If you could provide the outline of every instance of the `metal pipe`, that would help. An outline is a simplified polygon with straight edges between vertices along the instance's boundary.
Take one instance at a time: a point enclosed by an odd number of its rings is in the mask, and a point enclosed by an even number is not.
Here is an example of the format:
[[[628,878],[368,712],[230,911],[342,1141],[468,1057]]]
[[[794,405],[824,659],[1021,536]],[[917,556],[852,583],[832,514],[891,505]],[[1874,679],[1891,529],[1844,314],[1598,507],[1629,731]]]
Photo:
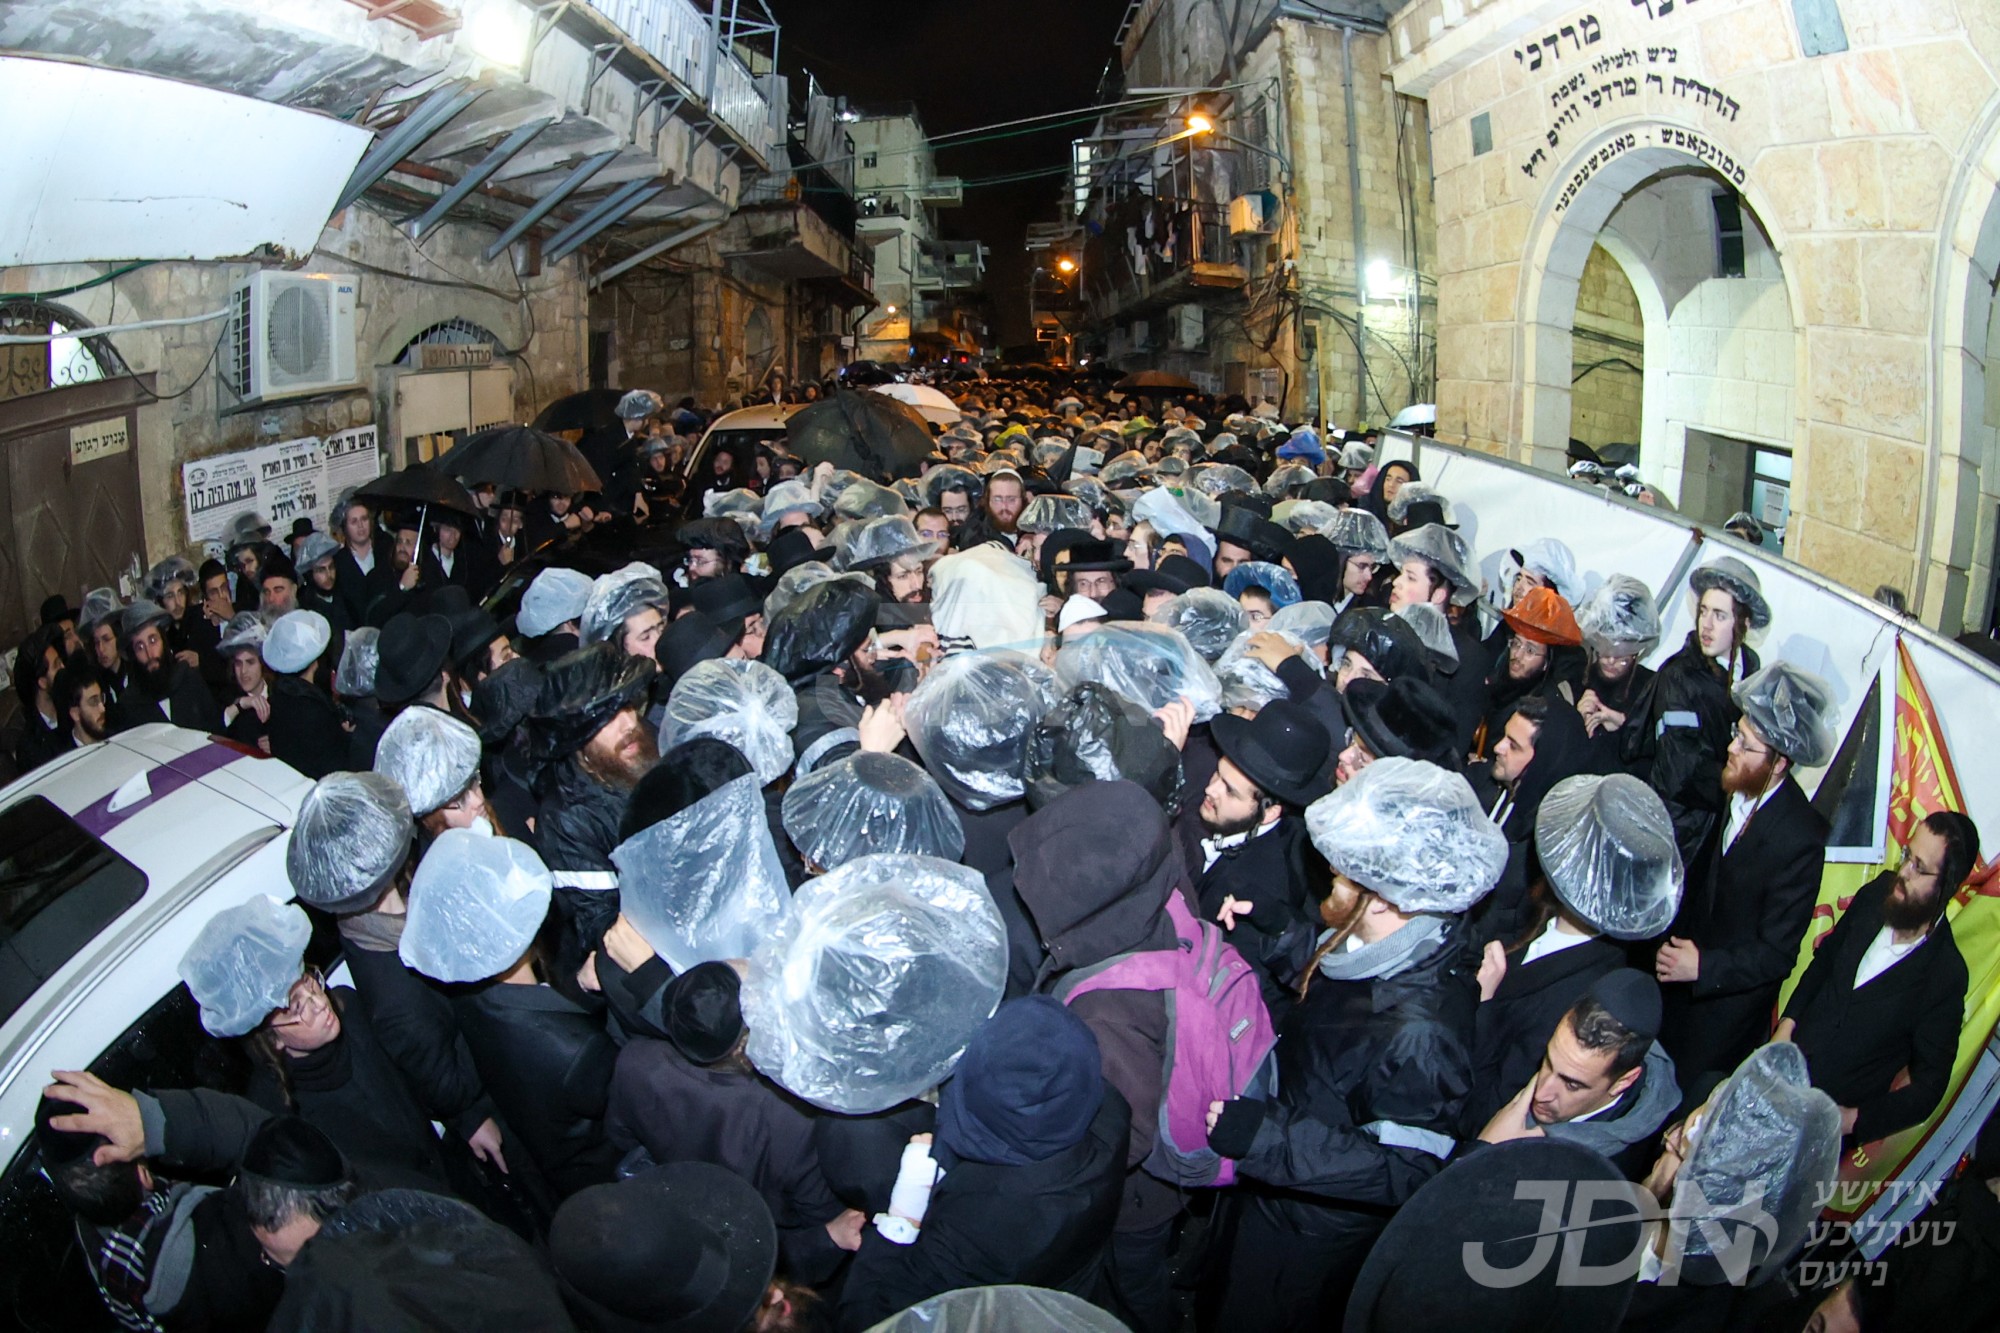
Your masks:
[[[581,185],[619,155],[620,150],[610,149],[585,159],[548,193],[503,232],[497,240],[484,251],[483,257],[489,261],[495,259]]]
[[[483,184],[533,138],[554,121],[555,117],[546,117],[520,125],[439,197],[436,203],[409,224],[409,234],[417,240],[443,220],[449,212]]]
[[[708,221],[685,229],[647,247],[593,276],[589,284],[592,289],[598,288],[640,264],[667,252],[723,225],[727,218]]]
[[[617,202],[608,201],[600,217],[597,211],[575,223],[549,245],[545,253],[546,262],[558,262],[598,234],[654,198],[667,188],[666,181],[654,180],[642,183],[641,189],[622,191],[612,199]]]
[[[1366,360],[1366,326],[1365,253],[1366,231],[1365,212],[1361,195],[1360,153],[1357,126],[1351,27],[1341,26],[1342,75],[1354,259],[1358,300],[1356,306],[1356,420],[1366,419],[1367,409],[1368,375]]]
[[[338,197],[332,212],[337,213],[346,208],[451,119],[485,92],[485,87],[456,84],[432,92],[418,108],[375,143],[357,165]]]

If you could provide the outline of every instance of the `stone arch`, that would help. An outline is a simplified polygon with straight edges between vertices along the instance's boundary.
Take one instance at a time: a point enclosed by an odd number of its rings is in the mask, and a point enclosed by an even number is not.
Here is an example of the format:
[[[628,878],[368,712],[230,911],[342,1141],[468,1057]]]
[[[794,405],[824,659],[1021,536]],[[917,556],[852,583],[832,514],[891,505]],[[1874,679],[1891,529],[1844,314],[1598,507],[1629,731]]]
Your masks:
[[[1613,226],[1606,225],[1594,240],[1611,258],[1630,284],[1640,309],[1643,342],[1650,350],[1662,346],[1666,338],[1669,312],[1660,283],[1636,248]],[[1639,465],[1643,477],[1658,486],[1667,472],[1666,393],[1667,359],[1648,354],[1642,365],[1640,452]]]
[[[467,288],[440,289],[440,299],[436,305],[419,303],[399,312],[374,336],[368,365],[377,369],[391,366],[415,337],[441,322],[458,319],[492,330],[509,347],[519,348],[526,342],[529,332],[521,303]]]
[[[1923,620],[1948,634],[1987,628],[1994,620],[1996,521],[2000,514],[2000,389],[1993,381],[2000,362],[2000,329],[1996,329],[1995,286],[2000,280],[2000,129],[2000,95],[1989,99],[1972,129],[1946,199],[1932,291],[1935,349],[1930,408],[1932,425],[1919,498],[1917,568],[1912,600]]]

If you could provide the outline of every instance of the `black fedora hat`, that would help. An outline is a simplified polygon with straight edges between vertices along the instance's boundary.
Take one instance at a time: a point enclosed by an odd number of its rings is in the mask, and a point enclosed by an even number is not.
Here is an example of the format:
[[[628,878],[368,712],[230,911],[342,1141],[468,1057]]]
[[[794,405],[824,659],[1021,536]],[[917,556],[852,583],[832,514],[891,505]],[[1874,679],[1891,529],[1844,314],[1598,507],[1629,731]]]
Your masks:
[[[1224,755],[1259,788],[1282,801],[1301,808],[1326,793],[1319,776],[1326,766],[1331,739],[1309,710],[1287,699],[1269,703],[1250,720],[1229,714],[1218,715],[1210,724],[1212,737]]]
[[[1429,683],[1404,675],[1387,684],[1365,678],[1351,681],[1341,699],[1346,720],[1377,758],[1400,757],[1426,761],[1453,772],[1463,771],[1463,759],[1457,739],[1457,725],[1448,702]]]
[[[1642,1227],[1638,1208],[1612,1194],[1625,1180],[1607,1159],[1581,1146],[1542,1139],[1522,1139],[1489,1146],[1455,1160],[1402,1205],[1375,1243],[1357,1277],[1342,1326],[1346,1333],[1439,1333],[1471,1327],[1497,1333],[1544,1329],[1609,1330],[1621,1325],[1635,1289]],[[1553,1243],[1544,1230],[1545,1192],[1520,1195],[1516,1187],[1525,1182],[1592,1183],[1608,1196],[1585,1218],[1565,1218],[1570,1229]],[[1630,1256],[1629,1275],[1601,1284],[1565,1277],[1574,1256],[1589,1268],[1611,1270]],[[1538,1255],[1547,1255],[1537,1272],[1521,1277]]]
[[[484,665],[481,659],[487,647],[504,634],[500,623],[483,607],[473,606],[447,618],[452,630],[450,657],[461,675],[473,675],[471,667]]]
[[[1214,530],[1218,541],[1227,541],[1249,550],[1258,559],[1280,564],[1290,548],[1292,537],[1283,527],[1260,515],[1248,505],[1233,502],[1224,506]]]
[[[589,1327],[609,1333],[738,1333],[762,1304],[777,1264],[777,1231],[769,1210],[756,1189],[737,1174],[709,1163],[683,1162],[657,1167],[627,1179],[585,1188],[561,1204],[548,1233],[550,1256],[565,1298]]]
[[[375,693],[378,700],[389,705],[407,704],[434,682],[447,664],[452,645],[452,622],[443,615],[402,613],[392,617],[382,629],[378,644],[379,657]]]
[[[1208,586],[1205,580],[1200,583],[1192,583],[1163,570],[1132,570],[1120,581],[1123,587],[1141,596],[1153,592],[1166,592],[1176,595],[1186,592],[1196,586]]]
[[[1061,566],[1071,572],[1102,571],[1125,573],[1132,569],[1132,561],[1124,555],[1121,544],[1108,540],[1086,540],[1073,542],[1066,547],[1069,558]]]
[[[58,624],[65,620],[76,622],[81,618],[81,611],[60,594],[52,594],[42,601],[39,611],[39,623],[43,626]]]
[[[745,577],[738,573],[699,582],[687,591],[688,603],[694,611],[714,626],[733,642],[742,635],[745,620],[750,616],[763,613],[762,601]]]

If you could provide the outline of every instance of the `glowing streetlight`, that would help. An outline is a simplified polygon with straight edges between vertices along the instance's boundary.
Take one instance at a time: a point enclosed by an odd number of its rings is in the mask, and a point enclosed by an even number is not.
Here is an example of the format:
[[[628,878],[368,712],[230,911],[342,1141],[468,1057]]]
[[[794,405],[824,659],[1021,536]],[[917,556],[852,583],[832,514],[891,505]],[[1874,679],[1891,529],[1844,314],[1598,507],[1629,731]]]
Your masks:
[[[1066,256],[1059,259],[1056,266],[1059,271],[1064,274],[1069,274],[1074,272],[1077,266],[1074,260]]]
[[[885,307],[885,313],[890,316],[894,316],[897,312],[897,306],[890,304]]]
[[[1190,134],[1198,135],[1212,132],[1215,127],[1214,122],[1210,116],[1200,111],[1190,112],[1186,119],[1186,125]]]

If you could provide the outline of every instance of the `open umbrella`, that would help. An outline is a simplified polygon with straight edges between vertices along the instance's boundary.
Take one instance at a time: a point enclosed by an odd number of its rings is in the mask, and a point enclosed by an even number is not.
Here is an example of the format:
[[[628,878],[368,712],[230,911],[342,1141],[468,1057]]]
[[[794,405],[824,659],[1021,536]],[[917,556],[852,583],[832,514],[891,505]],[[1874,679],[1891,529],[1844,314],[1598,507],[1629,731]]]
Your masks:
[[[443,472],[471,484],[491,484],[501,488],[572,494],[603,489],[603,481],[576,446],[563,439],[536,428],[510,424],[493,427],[462,437],[436,464]]]
[[[1397,429],[1418,425],[1434,425],[1436,421],[1436,408],[1434,404],[1425,403],[1408,406],[1396,413],[1390,423],[1390,427]]]
[[[960,409],[946,394],[930,386],[906,383],[872,386],[872,391],[910,405],[927,422],[941,426],[949,426],[961,420],[963,415]]]
[[[791,451],[810,467],[824,460],[884,484],[899,478],[917,476],[935,445],[930,429],[912,406],[882,394],[842,390],[793,414],[785,423]]]
[[[418,534],[418,551],[422,550],[429,509],[434,506],[451,509],[470,516],[478,512],[477,504],[465,487],[432,464],[419,463],[381,476],[357,490],[354,498],[387,507],[404,509],[415,507],[419,511]]]
[[[1154,389],[1165,389],[1190,392],[1198,391],[1198,386],[1189,380],[1160,370],[1142,370],[1128,375],[1117,381],[1113,387],[1123,391],[1134,391]]]
[[[627,391],[618,389],[591,389],[568,395],[549,404],[531,423],[536,429],[552,432],[571,430],[586,431],[603,428],[617,424],[616,407]]]
[[[880,361],[858,360],[847,365],[838,372],[838,381],[845,387],[872,386],[897,382],[896,371]]]

